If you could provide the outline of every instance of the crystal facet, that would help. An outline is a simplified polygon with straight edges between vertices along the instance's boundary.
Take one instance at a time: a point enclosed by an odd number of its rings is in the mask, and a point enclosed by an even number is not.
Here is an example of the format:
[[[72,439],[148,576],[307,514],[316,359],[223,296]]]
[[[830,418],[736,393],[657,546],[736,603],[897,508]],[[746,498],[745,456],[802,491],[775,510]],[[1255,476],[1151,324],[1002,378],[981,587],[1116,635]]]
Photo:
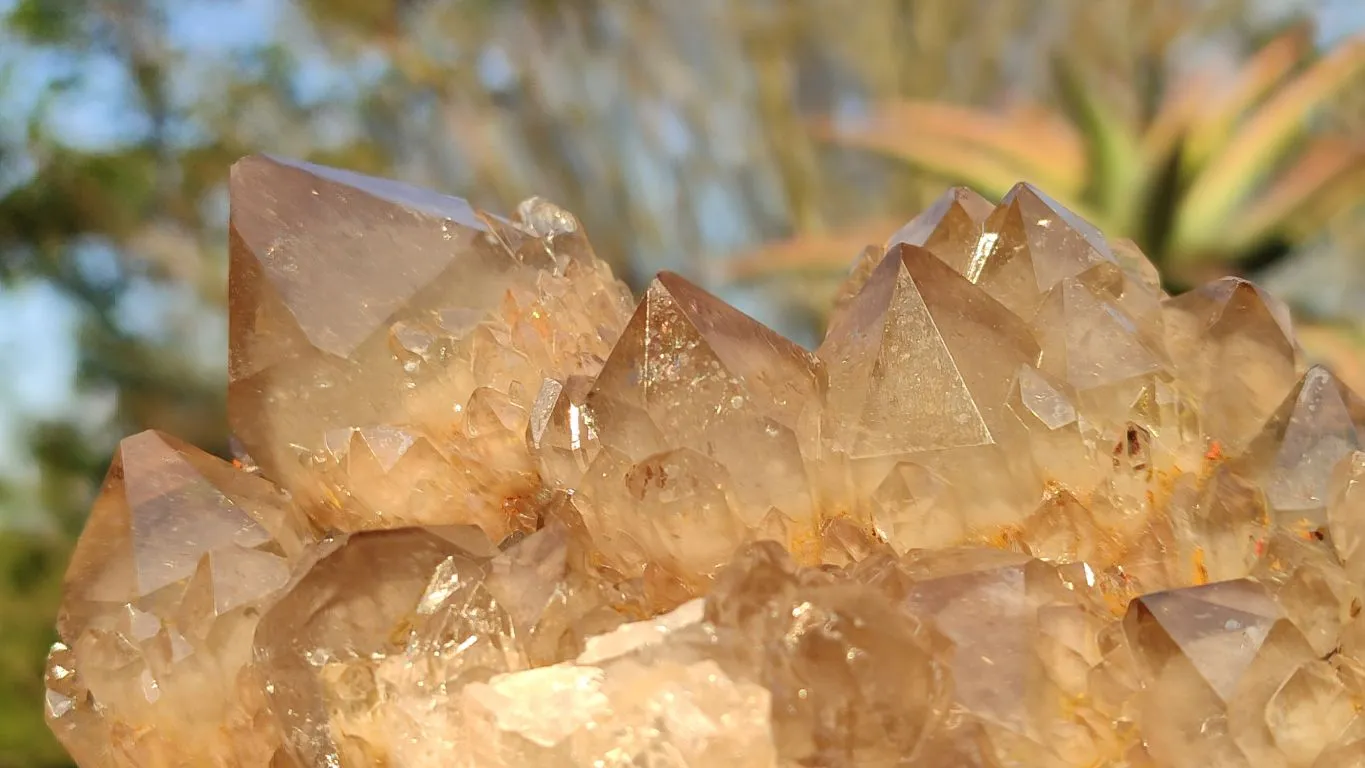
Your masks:
[[[1228,278],[1171,298],[1136,245],[1112,240],[1037,189],[1021,183],[996,207],[968,189],[952,189],[885,243],[865,249],[840,289],[825,341],[812,354],[679,276],[661,273],[634,308],[569,212],[532,197],[508,221],[407,185],[285,160],[254,156],[232,171],[230,412],[237,461],[230,464],[153,431],[123,440],[74,554],[45,681],[47,721],[82,768],[467,768],[651,766],[760,768],[910,766],[1347,768],[1365,761],[1365,402],[1323,367],[1305,368],[1285,307],[1248,282]]]

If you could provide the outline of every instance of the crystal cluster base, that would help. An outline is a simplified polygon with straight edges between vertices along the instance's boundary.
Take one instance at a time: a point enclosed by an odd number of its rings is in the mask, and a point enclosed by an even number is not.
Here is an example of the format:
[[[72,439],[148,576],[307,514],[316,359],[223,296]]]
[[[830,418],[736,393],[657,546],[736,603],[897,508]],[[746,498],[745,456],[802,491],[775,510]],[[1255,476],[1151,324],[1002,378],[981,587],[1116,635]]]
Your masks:
[[[1250,283],[1229,278],[1171,298],[1134,244],[1115,241],[1024,183],[997,205],[957,188],[853,265],[820,348],[810,353],[677,275],[660,274],[637,304],[599,259],[571,214],[533,198],[509,221],[407,185],[274,158],[250,157],[232,169],[229,410],[240,456],[230,464],[157,432],[124,439],[74,555],[47,675],[47,719],[82,768],[409,768],[1037,766],[1346,768],[1365,765],[1365,403],[1325,369],[1305,366],[1284,306]]]

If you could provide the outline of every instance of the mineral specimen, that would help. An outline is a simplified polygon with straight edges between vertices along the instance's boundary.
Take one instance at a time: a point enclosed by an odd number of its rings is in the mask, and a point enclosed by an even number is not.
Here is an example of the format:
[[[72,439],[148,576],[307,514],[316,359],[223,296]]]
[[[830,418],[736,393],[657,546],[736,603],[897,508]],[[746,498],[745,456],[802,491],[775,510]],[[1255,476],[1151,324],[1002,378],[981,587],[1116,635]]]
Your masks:
[[[858,261],[840,292],[825,341],[810,353],[677,275],[660,274],[635,308],[569,213],[534,198],[507,221],[433,192],[302,163],[252,156],[232,170],[230,422],[243,452],[232,465],[151,431],[123,441],[73,558],[47,676],[48,721],[82,768],[598,767],[1113,766],[1340,768],[1365,765],[1365,403],[1323,368],[1306,368],[1284,306],[1252,284],[1230,278],[1169,298],[1134,244],[1114,241],[1025,183],[996,204],[957,188]]]

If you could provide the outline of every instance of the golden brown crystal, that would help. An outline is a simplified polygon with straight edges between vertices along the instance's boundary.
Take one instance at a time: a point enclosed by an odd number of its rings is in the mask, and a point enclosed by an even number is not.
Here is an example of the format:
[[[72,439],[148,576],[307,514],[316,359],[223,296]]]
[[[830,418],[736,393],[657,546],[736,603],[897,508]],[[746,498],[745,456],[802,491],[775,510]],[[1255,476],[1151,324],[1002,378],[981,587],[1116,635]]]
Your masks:
[[[315,536],[306,518],[271,484],[158,432],[144,432],[122,441],[70,565],[58,630],[61,639],[49,661],[47,707],[50,723],[81,765],[123,765],[268,764],[280,738],[249,687],[252,638],[261,610],[282,592]]]
[[[513,223],[474,210],[467,202],[394,182],[292,161],[252,156],[233,167],[231,228],[230,417],[234,433],[265,473],[297,496],[311,500],[321,522],[345,529],[413,524],[476,523],[496,537],[508,532],[500,501],[535,488],[534,467],[521,449],[528,413],[543,378],[596,373],[628,315],[629,294],[593,256],[574,217],[544,201],[528,200]]]
[[[1347,768],[1365,760],[1365,403],[1324,368],[1305,368],[1285,307],[1250,283],[1229,278],[1172,298],[1132,242],[1113,241],[1033,187],[1019,184],[998,206],[958,188],[856,261],[818,352],[809,353],[677,275],[660,274],[634,309],[569,213],[533,198],[506,221],[444,196],[332,169],[257,156],[240,162],[232,177],[230,415],[237,439],[258,466],[231,465],[155,432],[124,440],[74,555],[46,680],[48,721],[82,768],[668,766],[763,768],[886,766],[1206,767]]]

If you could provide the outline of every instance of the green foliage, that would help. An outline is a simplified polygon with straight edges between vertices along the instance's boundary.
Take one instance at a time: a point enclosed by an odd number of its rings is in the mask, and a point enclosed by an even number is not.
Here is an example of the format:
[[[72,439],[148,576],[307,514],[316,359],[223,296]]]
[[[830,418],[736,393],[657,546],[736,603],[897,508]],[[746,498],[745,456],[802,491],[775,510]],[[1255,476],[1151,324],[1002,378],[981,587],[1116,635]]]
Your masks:
[[[6,695],[0,697],[0,766],[7,768],[59,766],[68,764],[63,753],[50,738],[44,738],[46,729],[42,719],[43,686],[40,678],[33,671],[41,669],[48,647],[54,640],[55,605],[60,591],[60,575],[67,553],[65,545],[57,538],[0,533],[0,678],[6,686]]]

